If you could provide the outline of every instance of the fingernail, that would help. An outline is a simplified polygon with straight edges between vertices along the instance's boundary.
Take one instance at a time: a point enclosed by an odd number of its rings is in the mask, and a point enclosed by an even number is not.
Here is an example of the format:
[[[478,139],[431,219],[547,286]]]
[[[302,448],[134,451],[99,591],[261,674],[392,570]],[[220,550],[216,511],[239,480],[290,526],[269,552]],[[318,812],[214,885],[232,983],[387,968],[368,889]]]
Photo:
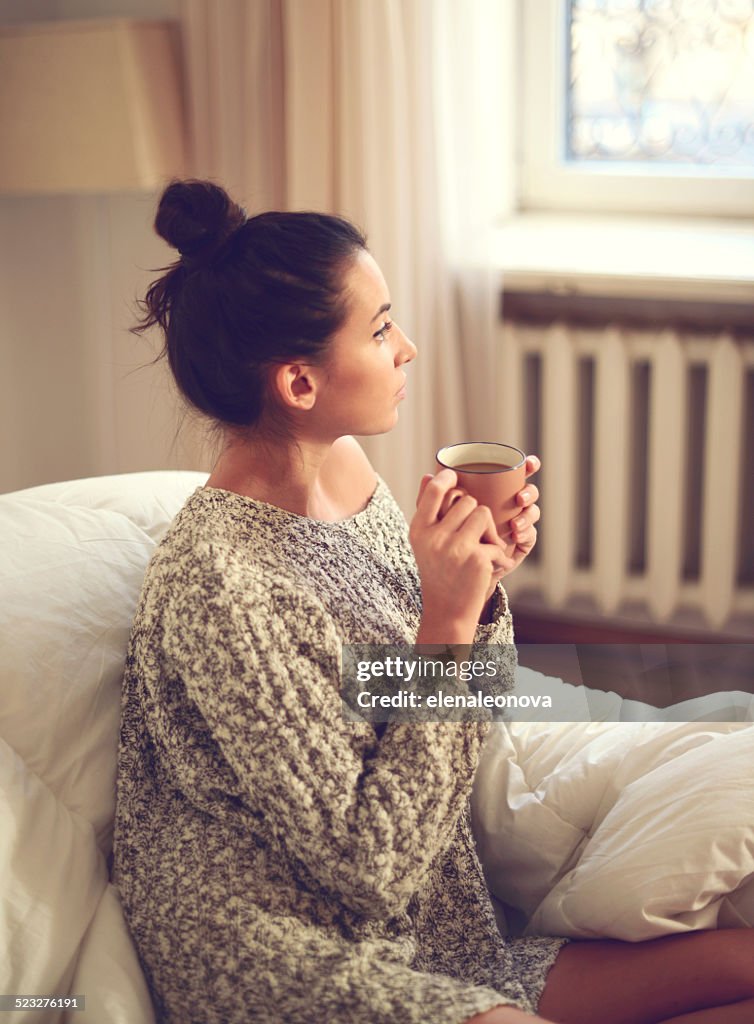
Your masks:
[[[521,492],[521,497],[523,500],[528,502],[530,500],[531,494],[528,490],[525,490]]]
[[[515,527],[520,530],[523,530],[526,525],[526,520],[522,517],[514,521]]]

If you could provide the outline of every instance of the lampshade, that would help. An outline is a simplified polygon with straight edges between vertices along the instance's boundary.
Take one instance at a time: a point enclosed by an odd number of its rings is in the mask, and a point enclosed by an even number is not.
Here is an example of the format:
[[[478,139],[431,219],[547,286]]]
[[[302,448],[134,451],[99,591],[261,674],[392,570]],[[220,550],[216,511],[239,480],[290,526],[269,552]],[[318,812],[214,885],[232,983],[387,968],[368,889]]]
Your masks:
[[[150,190],[185,172],[185,125],[178,25],[172,22],[102,19],[7,26],[0,27],[0,193],[26,194]]]

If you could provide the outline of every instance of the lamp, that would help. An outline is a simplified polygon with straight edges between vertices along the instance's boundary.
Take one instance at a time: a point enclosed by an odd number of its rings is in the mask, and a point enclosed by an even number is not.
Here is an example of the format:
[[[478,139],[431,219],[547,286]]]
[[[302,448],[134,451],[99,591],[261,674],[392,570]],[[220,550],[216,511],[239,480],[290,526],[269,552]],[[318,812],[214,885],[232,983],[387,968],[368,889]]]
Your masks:
[[[181,63],[177,23],[170,22],[103,19],[0,27],[0,194],[100,193],[153,189],[185,171],[186,153]]]

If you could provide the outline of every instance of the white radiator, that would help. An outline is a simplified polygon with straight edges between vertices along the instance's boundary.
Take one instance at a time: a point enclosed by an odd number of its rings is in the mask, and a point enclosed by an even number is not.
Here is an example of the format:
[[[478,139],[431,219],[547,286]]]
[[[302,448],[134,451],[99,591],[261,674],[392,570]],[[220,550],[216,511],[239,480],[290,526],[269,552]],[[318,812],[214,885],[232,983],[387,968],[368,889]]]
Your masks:
[[[538,478],[543,515],[538,550],[507,582],[511,595],[530,596],[535,604],[562,611],[579,606],[611,619],[630,618],[754,634],[754,343],[725,333],[702,335],[670,329],[582,328],[556,323],[545,326],[504,322],[500,324],[499,410],[501,438],[541,455],[544,464]]]

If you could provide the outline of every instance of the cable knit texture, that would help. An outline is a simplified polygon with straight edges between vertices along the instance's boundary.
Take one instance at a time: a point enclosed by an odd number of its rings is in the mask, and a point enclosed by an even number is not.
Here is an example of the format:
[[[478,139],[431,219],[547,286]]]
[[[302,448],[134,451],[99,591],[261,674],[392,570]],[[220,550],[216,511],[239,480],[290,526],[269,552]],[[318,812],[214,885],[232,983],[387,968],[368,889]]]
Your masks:
[[[185,504],[150,560],[131,635],[124,681],[114,859],[115,878],[161,1022],[208,1024],[346,1022],[357,1024],[457,1024],[496,1005],[509,1004],[534,1012],[548,971],[566,939],[500,937],[471,836],[468,801],[487,722],[391,723],[385,726],[343,720],[339,690],[340,643],[412,643],[419,627],[422,593],[404,516],[380,478],[366,509],[338,523],[320,522],[222,489],[198,488]],[[510,645],[511,686],[515,658],[511,618],[501,586],[493,623],[478,628],[476,641]]]

